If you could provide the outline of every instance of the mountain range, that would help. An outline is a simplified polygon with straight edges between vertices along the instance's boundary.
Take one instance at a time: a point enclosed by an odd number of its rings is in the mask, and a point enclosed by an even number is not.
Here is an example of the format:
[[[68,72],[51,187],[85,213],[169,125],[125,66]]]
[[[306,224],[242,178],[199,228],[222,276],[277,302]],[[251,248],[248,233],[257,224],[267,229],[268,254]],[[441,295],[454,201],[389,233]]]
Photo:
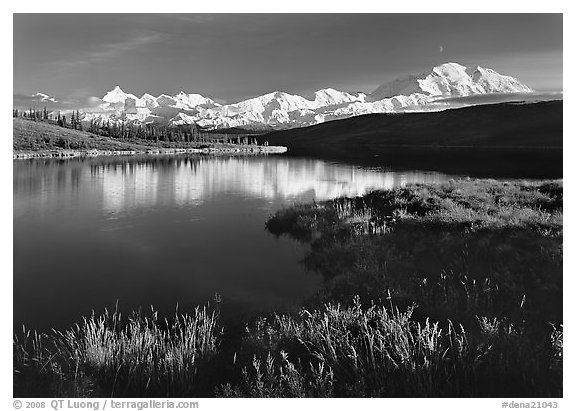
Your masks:
[[[204,128],[212,129],[237,127],[246,128],[273,128],[281,129],[314,125],[331,120],[347,118],[365,114],[422,111],[439,111],[451,107],[450,102],[443,100],[469,96],[502,93],[533,93],[532,89],[515,78],[500,74],[490,68],[476,67],[466,67],[457,63],[447,63],[434,67],[431,71],[415,75],[407,75],[379,86],[371,93],[351,93],[330,88],[317,90],[312,98],[276,91],[232,104],[219,104],[217,100],[184,91],[172,96],[164,94],[154,96],[146,93],[140,97],[123,91],[118,85],[107,93],[97,106],[83,109],[85,121],[125,121],[139,123],[158,123],[174,125],[196,124]]]

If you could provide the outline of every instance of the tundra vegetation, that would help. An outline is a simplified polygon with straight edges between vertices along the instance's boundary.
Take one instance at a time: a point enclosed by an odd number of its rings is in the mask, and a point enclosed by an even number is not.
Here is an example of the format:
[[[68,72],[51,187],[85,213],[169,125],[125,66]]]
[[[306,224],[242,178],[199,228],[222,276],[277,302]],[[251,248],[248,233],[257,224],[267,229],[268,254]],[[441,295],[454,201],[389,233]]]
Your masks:
[[[357,397],[561,397],[563,344],[562,280],[563,190],[562,181],[508,182],[489,180],[461,180],[439,185],[420,184],[369,193],[365,196],[298,205],[277,212],[265,225],[273,235],[286,235],[310,245],[304,264],[324,276],[323,290],[297,310],[256,317],[238,330],[221,323],[216,304],[165,320],[154,312],[123,317],[118,312],[85,319],[72,329],[41,334],[25,330],[14,335],[14,396],[90,396]]]
[[[45,108],[41,110],[31,110],[25,111],[13,110],[13,150],[20,151],[56,150],[60,149],[81,150],[95,149],[104,150],[144,150],[152,147],[169,148],[204,148],[216,145],[232,147],[239,146],[258,145],[257,136],[237,133],[237,134],[220,133],[204,130],[195,125],[182,125],[170,126],[166,124],[143,124],[125,121],[112,121],[98,122],[94,120],[88,122],[83,120],[86,115],[78,111],[71,113],[68,118],[64,115],[48,112]],[[267,141],[262,144],[267,145]]]

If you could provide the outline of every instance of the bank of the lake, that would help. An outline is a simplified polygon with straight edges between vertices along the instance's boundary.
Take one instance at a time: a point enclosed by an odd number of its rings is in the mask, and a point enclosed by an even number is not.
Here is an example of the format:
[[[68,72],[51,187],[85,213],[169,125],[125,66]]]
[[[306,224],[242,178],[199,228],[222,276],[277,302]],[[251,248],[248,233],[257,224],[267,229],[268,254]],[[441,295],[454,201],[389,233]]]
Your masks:
[[[299,205],[277,212],[266,224],[269,231],[311,244],[304,264],[324,275],[324,289],[298,311],[263,316],[235,328],[220,321],[218,304],[165,320],[154,313],[136,314],[127,320],[118,314],[105,314],[81,322],[73,329],[42,334],[17,332],[14,341],[14,395],[51,397],[96,396],[162,396],[353,397],[373,396],[394,397],[561,397],[563,345],[562,280],[563,186],[561,181],[505,182],[490,180],[465,180],[439,184],[420,184],[374,192],[364,196]]]
[[[215,143],[203,142],[173,142],[146,140],[125,140],[97,135],[84,131],[61,127],[47,122],[37,122],[14,117],[13,122],[13,159],[45,158],[61,158],[107,156],[130,155],[164,155],[190,153],[219,154],[272,154],[283,153],[287,151],[286,147],[250,144]]]

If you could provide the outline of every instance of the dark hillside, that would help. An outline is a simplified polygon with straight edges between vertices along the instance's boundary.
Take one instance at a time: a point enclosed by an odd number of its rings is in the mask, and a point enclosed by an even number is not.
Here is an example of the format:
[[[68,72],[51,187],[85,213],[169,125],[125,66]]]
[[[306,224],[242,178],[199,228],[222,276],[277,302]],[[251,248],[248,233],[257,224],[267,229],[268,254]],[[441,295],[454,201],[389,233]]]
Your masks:
[[[332,121],[304,128],[293,129],[268,133],[260,138],[272,145],[282,145],[289,148],[288,155],[314,157],[352,163],[373,167],[390,167],[398,170],[405,169],[435,170],[443,172],[481,177],[514,178],[562,178],[563,114],[563,101],[549,101],[535,103],[507,103],[477,106],[425,113],[373,114]]]
[[[549,101],[535,103],[508,103],[476,106],[435,112],[386,114],[373,114],[354,117],[348,119],[332,121],[309,127],[273,132],[265,135],[270,144],[281,144],[295,150],[303,146],[345,144],[402,147],[411,146],[454,147],[505,148],[503,147],[528,148],[543,147],[562,148],[562,118],[563,101]]]

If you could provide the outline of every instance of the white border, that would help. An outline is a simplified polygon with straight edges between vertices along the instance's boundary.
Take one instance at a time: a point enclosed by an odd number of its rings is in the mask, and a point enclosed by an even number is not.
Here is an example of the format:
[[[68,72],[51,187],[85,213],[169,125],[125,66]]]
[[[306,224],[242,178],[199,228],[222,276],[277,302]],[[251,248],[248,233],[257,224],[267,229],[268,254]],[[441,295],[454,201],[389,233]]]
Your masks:
[[[55,2],[29,0],[5,4],[2,13],[1,27],[4,35],[5,56],[13,57],[13,40],[12,13],[95,12],[109,11],[114,13],[155,12],[219,12],[242,13],[278,12],[353,13],[359,12],[370,13],[411,13],[448,13],[452,12],[467,13],[486,12],[509,13],[564,13],[564,42],[569,45],[575,37],[573,11],[570,3],[566,1],[531,2],[485,0],[468,2],[450,0],[436,1],[415,0],[407,2],[326,1],[292,0],[280,5],[272,1],[235,2],[231,0],[221,0],[217,2],[172,1],[168,2],[123,2],[108,0],[93,2],[83,2],[66,0]],[[6,61],[2,66],[3,97],[0,101],[4,127],[0,152],[6,161],[0,161],[1,192],[5,194],[2,201],[3,231],[1,247],[2,265],[1,304],[6,317],[1,332],[1,409],[12,409],[12,205],[11,120],[13,66]],[[296,400],[285,399],[267,400],[246,399],[230,400],[205,399],[200,401],[200,409],[248,409],[269,411],[271,407],[292,408],[349,410],[355,407],[370,409],[389,407],[393,409],[492,410],[501,409],[501,399],[318,399]],[[572,122],[568,120],[564,133],[564,174],[566,215],[564,243],[565,347],[571,347],[564,350],[564,399],[559,399],[559,409],[568,409],[569,404],[576,405],[574,391],[570,389],[574,380],[575,361],[571,350],[574,345],[573,319],[574,261],[574,197],[573,180],[575,173],[571,157],[574,153],[574,128]],[[572,95],[575,72],[571,47],[564,47],[564,74],[565,118],[572,120],[573,111]]]

